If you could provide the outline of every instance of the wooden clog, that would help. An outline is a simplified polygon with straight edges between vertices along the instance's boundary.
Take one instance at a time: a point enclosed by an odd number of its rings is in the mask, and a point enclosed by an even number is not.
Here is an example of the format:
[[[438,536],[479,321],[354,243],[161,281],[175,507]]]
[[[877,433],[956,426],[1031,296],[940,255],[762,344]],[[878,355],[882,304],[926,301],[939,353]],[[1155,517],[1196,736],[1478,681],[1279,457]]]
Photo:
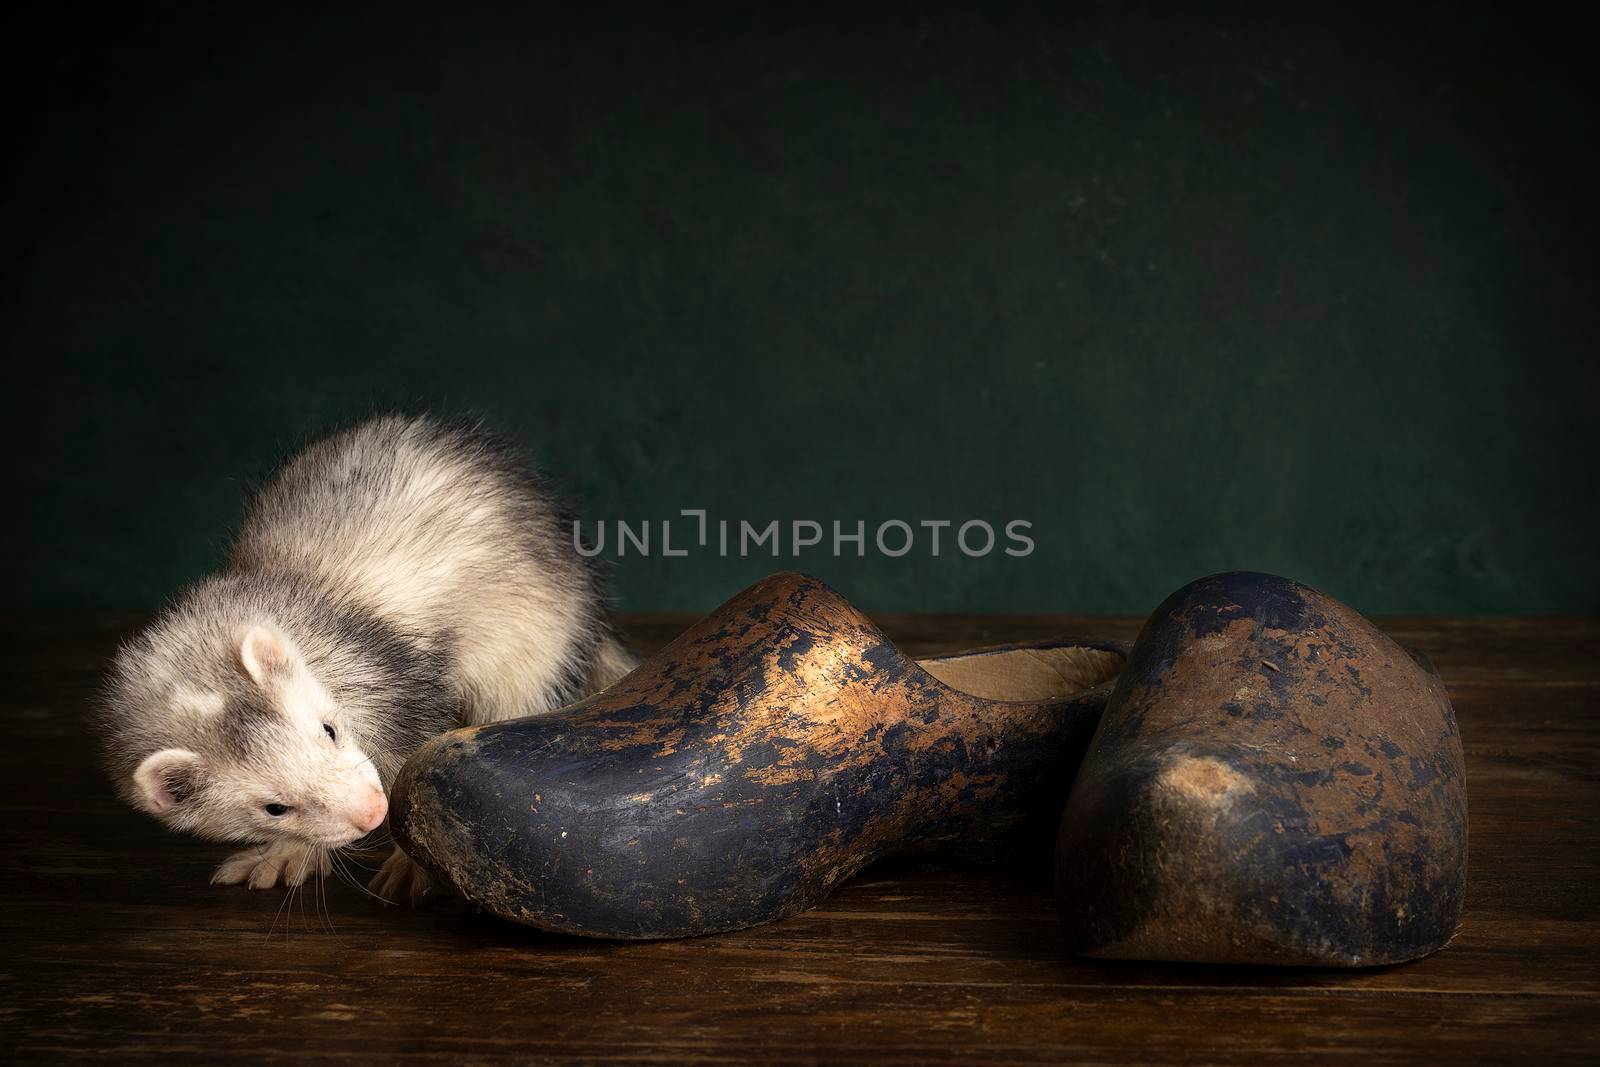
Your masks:
[[[1111,642],[1041,644],[912,661],[839,595],[815,578],[789,572],[768,578],[733,598],[610,689],[552,715],[448,732],[423,748],[405,765],[394,790],[391,825],[406,851],[473,901],[504,918],[551,930],[616,938],[665,938],[725,931],[774,920],[816,905],[844,879],[877,857],[896,852],[948,849],[972,855],[995,854],[1042,814],[1045,853],[1078,763],[1124,659],[1124,649]]]
[[[1295,581],[1264,574],[1232,573],[1201,579],[1181,589],[1160,606],[1141,631],[1081,769],[1062,820],[1057,853],[1057,900],[1073,946],[1090,956],[1241,963],[1360,966],[1398,962],[1436,951],[1452,937],[1461,913],[1466,878],[1467,816],[1461,744],[1451,706],[1438,676],[1351,609]]]

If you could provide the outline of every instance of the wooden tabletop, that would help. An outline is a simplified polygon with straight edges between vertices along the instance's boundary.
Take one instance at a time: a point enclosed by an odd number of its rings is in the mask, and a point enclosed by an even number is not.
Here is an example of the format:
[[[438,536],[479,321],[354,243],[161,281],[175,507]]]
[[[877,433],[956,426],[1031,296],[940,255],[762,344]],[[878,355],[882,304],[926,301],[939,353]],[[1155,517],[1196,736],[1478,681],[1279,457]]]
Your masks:
[[[102,663],[134,617],[36,617],[6,626],[3,761],[5,861],[0,867],[0,1061],[45,1061],[107,1053],[114,1062],[150,1059],[601,1062],[1253,1062],[1269,1054],[1301,1060],[1597,1060],[1600,1042],[1600,620],[1391,618],[1383,624],[1397,638],[1429,653],[1446,681],[1459,716],[1468,762],[1472,872],[1465,922],[1453,944],[1431,958],[1400,966],[1346,972],[1101,962],[1073,958],[1063,947],[1048,884],[1015,872],[951,869],[903,861],[870,868],[814,911],[764,927],[691,941],[613,944],[543,934],[489,917],[454,899],[413,911],[383,906],[338,881],[297,895],[209,887],[208,874],[228,849],[175,836],[116,802],[96,765],[86,709]],[[914,655],[1061,633],[1132,638],[1138,623],[1127,618],[919,616],[882,618],[886,631]],[[660,647],[687,619],[632,619],[628,631],[643,651]]]

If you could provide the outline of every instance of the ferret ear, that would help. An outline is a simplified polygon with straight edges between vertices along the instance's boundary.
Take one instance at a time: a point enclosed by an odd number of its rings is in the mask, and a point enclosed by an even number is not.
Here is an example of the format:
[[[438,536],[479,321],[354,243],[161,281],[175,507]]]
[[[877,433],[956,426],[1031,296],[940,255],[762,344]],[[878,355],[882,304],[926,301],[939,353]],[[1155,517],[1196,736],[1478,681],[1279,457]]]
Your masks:
[[[147,757],[132,774],[138,798],[151,814],[161,814],[180,804],[194,794],[200,783],[203,772],[203,760],[196,752],[183,749],[171,748],[158,751]]]
[[[287,677],[294,663],[296,654],[285,637],[275,630],[265,626],[255,626],[244,636],[239,649],[239,662],[241,667],[250,678],[259,685],[264,685],[270,679]]]

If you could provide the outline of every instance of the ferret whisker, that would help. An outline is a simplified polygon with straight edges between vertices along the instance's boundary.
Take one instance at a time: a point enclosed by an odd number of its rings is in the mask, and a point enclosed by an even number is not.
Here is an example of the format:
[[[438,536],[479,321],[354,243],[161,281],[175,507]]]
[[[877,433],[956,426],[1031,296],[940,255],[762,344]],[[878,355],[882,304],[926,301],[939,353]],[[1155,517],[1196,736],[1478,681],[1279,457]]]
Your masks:
[[[346,943],[337,930],[332,917],[331,907],[327,897],[325,880],[319,877],[317,891],[318,897],[324,917],[325,923],[330,934],[342,944]],[[333,855],[331,850],[324,850],[324,856],[328,862],[330,872],[333,868]]]
[[[378,901],[386,905],[393,905],[399,902],[389,900],[374,892],[365,885],[362,884],[346,871],[344,871],[346,877],[350,879],[350,884],[373,899]]]
[[[365,885],[355,877],[352,874],[349,870],[341,866],[338,869],[338,874],[342,881],[357,891],[372,895]]]
[[[338,935],[332,921],[331,911],[326,902],[323,870],[325,865],[331,870],[331,851],[323,846],[317,846],[314,850],[316,857],[314,873],[316,884],[311,891],[311,897],[314,917],[320,920],[323,926],[337,939]]]
[[[388,903],[384,898],[373,893],[367,886],[367,879],[360,878],[346,866],[341,863],[340,872],[347,883],[356,890],[383,902]]]
[[[277,910],[275,911],[272,922],[267,933],[267,937],[269,940],[275,931],[280,917],[282,915],[292,896],[292,892],[286,893]],[[286,921],[285,928],[287,940],[288,925]]]
[[[379,868],[368,866],[355,858],[352,854],[345,852],[341,852],[336,854],[345,861],[361,869],[374,874],[378,872]]]
[[[371,752],[366,758],[356,765],[358,768],[377,759],[383,758],[402,753],[402,748],[395,748],[391,749],[382,749]]]
[[[347,884],[352,884],[347,873],[343,868],[336,857],[330,856],[331,861],[331,871],[334,878]]]
[[[356,841],[345,847],[362,851],[368,851],[381,849],[393,844],[392,834],[386,830],[375,830],[373,833]]]
[[[299,868],[293,884],[290,889],[290,912],[291,922],[294,911],[294,900],[298,898],[303,928],[307,925],[305,914],[303,892],[305,876],[314,850],[309,848],[302,853]]]

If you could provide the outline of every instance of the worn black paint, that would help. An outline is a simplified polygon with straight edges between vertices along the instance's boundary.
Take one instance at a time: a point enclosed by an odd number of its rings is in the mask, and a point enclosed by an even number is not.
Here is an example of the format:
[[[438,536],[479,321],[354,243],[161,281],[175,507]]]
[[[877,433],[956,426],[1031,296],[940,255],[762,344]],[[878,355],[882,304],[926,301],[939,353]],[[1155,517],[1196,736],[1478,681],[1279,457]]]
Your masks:
[[[825,585],[803,575],[778,575],[733,598],[612,689],[553,715],[450,733],[418,753],[404,769],[394,797],[394,832],[409,852],[485,908],[520,922],[573,933],[626,938],[685,936],[749,926],[809,908],[862,865],[887,852],[940,849],[990,857],[1026,838],[1042,816],[1051,830],[1110,688],[1106,683],[1054,703],[987,702],[944,686],[893,647],[874,626]],[[1030,838],[1048,855],[1048,834]],[[1113,643],[1078,644],[1117,653]]]
[[[1063,919],[1077,950],[1099,956],[1355,966],[1399,961],[1430,953],[1448,942],[1459,922],[1465,891],[1467,830],[1462,750],[1454,716],[1441,683],[1423,659],[1397,646],[1351,609],[1289,579],[1254,573],[1231,573],[1191,582],[1155,610],[1136,643],[1084,764],[1060,828],[1057,892]]]

